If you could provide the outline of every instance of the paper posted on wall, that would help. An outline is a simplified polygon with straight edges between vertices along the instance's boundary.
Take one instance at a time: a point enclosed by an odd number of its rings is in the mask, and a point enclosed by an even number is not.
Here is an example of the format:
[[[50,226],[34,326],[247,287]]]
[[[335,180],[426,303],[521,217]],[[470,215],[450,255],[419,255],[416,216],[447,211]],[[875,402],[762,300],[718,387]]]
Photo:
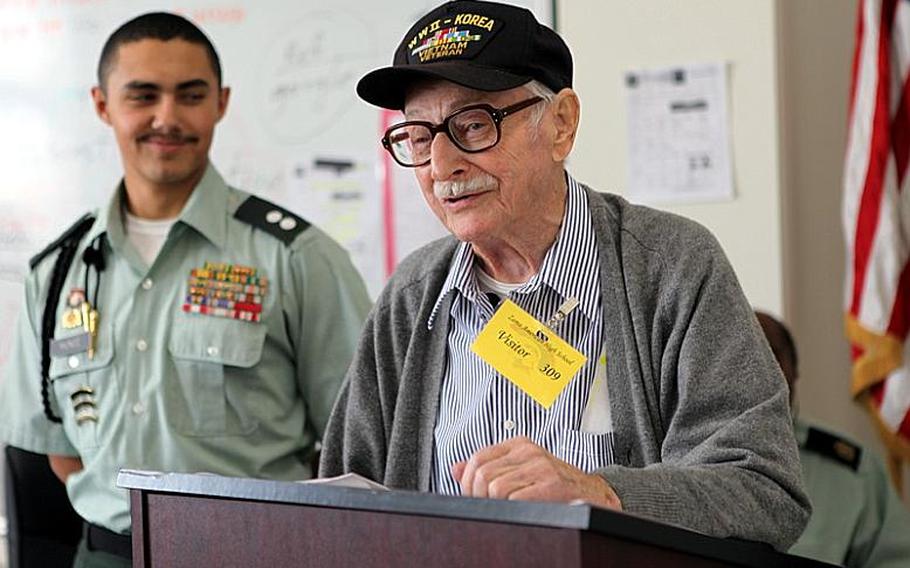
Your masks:
[[[346,487],[371,490],[372,491],[390,491],[386,486],[355,473],[348,473],[337,476],[326,478],[321,478],[299,481],[300,484],[321,485],[339,487]]]
[[[629,71],[625,77],[628,117],[628,192],[631,200],[648,203],[680,203],[725,200],[733,197],[732,171],[730,156],[730,137],[727,107],[727,66],[722,63],[707,63],[656,69]]]

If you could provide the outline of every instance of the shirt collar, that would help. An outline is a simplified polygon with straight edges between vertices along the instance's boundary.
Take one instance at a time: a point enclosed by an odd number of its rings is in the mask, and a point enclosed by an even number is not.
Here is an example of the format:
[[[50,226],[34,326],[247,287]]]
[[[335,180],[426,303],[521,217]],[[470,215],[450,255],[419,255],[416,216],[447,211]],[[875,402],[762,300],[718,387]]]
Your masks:
[[[537,291],[544,284],[559,294],[564,300],[573,297],[579,301],[578,309],[592,322],[597,317],[600,299],[599,272],[599,263],[588,201],[584,190],[576,180],[566,173],[567,187],[566,207],[562,224],[555,240],[546,254],[540,270],[526,285],[518,289],[515,293],[531,293]]]
[[[192,227],[217,247],[222,248],[225,243],[227,232],[227,215],[224,214],[228,206],[229,193],[227,184],[210,162],[204,175],[192,193],[179,217],[178,221]]]
[[[123,185],[122,180],[117,186],[107,204],[100,209],[94,223],[84,239],[85,242],[89,242],[101,235],[107,234],[108,239],[114,247],[118,247],[123,241],[125,233],[123,222],[123,215],[121,211],[123,200]]]
[[[177,220],[193,228],[221,249],[225,241],[227,229],[227,220],[226,215],[216,213],[225,211],[228,205],[228,188],[224,180],[210,162],[203,177],[194,189]],[[100,210],[98,217],[88,235],[87,242],[105,233],[113,248],[118,250],[125,241],[125,186],[122,180],[118,185],[107,205]]]
[[[462,241],[456,249],[448,274],[428,319],[427,328],[432,329],[439,309],[448,294],[457,290],[465,297],[472,301],[476,301],[478,290],[473,273],[474,259],[474,253],[469,243]]]
[[[545,255],[540,271],[514,293],[533,293],[545,284],[566,299],[573,297],[579,301],[579,308],[591,322],[597,317],[599,304],[599,263],[587,197],[584,190],[573,177],[565,173],[568,187],[564,217],[555,241]],[[469,243],[463,241],[456,250],[448,273],[427,322],[428,329],[432,329],[439,309],[447,295],[457,290],[468,301],[476,302],[479,291],[474,274],[475,256]]]

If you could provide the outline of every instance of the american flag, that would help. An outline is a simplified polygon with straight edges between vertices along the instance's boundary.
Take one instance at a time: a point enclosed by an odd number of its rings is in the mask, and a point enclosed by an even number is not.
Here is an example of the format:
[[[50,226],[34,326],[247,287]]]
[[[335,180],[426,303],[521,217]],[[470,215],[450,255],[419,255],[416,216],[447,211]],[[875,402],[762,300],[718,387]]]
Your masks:
[[[843,212],[847,253],[847,277],[845,290],[846,332],[852,346],[852,394],[868,406],[892,458],[892,474],[900,485],[900,461],[910,459],[910,342],[907,337],[910,323],[910,192],[906,189],[910,154],[910,0],[860,0],[850,99],[849,128],[844,177]]]

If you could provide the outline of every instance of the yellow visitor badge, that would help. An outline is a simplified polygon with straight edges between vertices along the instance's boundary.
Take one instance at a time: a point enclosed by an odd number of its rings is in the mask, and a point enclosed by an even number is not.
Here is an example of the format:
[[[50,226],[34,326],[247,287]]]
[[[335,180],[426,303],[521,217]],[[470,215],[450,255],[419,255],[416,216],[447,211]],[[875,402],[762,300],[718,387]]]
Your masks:
[[[543,324],[510,300],[506,299],[472,344],[472,351],[545,408],[549,408],[586,362],[586,357],[567,343],[547,326]]]

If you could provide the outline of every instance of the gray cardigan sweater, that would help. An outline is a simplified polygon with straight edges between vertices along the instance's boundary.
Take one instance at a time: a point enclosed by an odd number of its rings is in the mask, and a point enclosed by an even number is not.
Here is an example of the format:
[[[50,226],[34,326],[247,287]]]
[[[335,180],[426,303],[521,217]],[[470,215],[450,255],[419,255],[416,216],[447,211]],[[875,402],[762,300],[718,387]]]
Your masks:
[[[810,507],[801,485],[798,452],[791,426],[787,386],[755,320],[732,269],[718,243],[706,229],[684,218],[629,204],[620,197],[586,189],[600,258],[609,399],[614,425],[616,465],[599,470],[618,494],[625,511],[717,536],[763,541],[784,550],[798,538],[809,517]],[[429,487],[434,430],[445,363],[452,293],[446,297],[430,330],[427,321],[448,272],[457,241],[450,236],[419,249],[401,264],[372,310],[326,431],[319,475],[328,476],[354,471],[393,488],[427,491]]]

